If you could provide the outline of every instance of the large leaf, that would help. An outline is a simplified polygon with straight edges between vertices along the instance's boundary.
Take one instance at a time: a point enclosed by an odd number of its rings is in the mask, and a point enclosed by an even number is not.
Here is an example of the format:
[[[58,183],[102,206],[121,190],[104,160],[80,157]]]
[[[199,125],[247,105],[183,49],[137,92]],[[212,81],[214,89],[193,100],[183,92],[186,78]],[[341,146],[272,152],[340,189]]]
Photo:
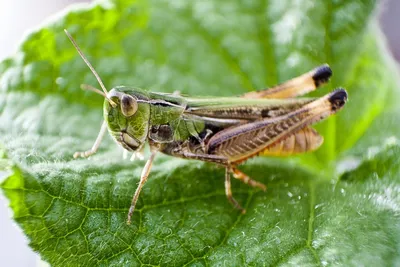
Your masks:
[[[20,53],[0,64],[0,140],[3,146],[0,175],[8,178],[1,184],[14,212],[14,218],[29,238],[31,247],[51,264],[63,266],[90,265],[227,265],[373,265],[378,266],[399,264],[398,248],[400,243],[399,212],[400,198],[399,161],[400,149],[397,144],[400,128],[396,123],[400,116],[394,104],[398,96],[396,75],[372,16],[376,1],[343,0],[339,1],[186,1],[138,0],[133,3],[119,0],[70,11],[44,28],[33,33],[22,44]],[[351,99],[342,112],[317,127],[325,138],[325,144],[318,152],[301,158],[283,160],[260,158],[251,160],[242,167],[245,172],[268,185],[266,194],[253,189],[233,180],[233,194],[247,209],[245,216],[233,209],[224,196],[223,171],[210,164],[161,156],[157,158],[150,178],[143,190],[131,226],[125,224],[126,214],[144,162],[123,161],[120,150],[107,138],[98,153],[90,159],[72,160],[73,151],[90,148],[100,127],[102,98],[90,92],[79,90],[80,83],[96,84],[95,80],[63,33],[62,28],[67,28],[75,37],[108,87],[122,84],[145,87],[155,91],[179,91],[193,95],[233,95],[275,84],[302,73],[324,62],[331,64],[335,75],[331,85],[315,93],[321,95],[340,85],[347,87]],[[338,171],[346,173],[339,179]]]

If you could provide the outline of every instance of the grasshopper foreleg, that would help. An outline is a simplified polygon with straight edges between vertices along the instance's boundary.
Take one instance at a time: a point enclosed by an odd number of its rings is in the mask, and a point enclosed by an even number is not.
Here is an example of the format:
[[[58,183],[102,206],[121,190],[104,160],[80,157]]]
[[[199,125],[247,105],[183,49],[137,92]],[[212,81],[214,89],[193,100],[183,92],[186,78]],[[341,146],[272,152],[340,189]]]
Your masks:
[[[73,156],[74,158],[83,157],[85,158],[90,156],[96,153],[107,129],[107,125],[105,121],[102,124],[101,128],[97,137],[91,149],[83,152],[75,152]]]
[[[153,150],[150,157],[147,161],[144,168],[143,168],[138,186],[132,199],[131,205],[128,213],[127,224],[129,225],[131,222],[131,218],[133,213],[135,209],[136,204],[141,191],[149,175],[155,155],[157,154],[158,150]]]

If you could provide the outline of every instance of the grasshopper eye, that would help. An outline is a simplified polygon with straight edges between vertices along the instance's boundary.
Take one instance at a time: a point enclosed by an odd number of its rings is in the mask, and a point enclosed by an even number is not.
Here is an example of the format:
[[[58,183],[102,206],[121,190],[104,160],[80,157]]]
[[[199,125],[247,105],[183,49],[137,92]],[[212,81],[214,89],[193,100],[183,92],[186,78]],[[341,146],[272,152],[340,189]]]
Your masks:
[[[127,94],[124,94],[121,99],[121,110],[124,116],[129,117],[133,115],[137,111],[138,107],[137,102],[135,98]]]

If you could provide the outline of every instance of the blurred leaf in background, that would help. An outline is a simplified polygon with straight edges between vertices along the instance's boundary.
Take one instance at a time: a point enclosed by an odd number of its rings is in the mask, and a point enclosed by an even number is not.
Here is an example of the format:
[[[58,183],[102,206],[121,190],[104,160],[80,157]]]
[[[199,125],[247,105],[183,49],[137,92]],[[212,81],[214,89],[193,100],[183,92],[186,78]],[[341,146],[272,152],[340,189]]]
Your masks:
[[[44,28],[33,33],[24,41],[17,55],[0,63],[0,132],[1,152],[0,175],[4,177],[1,187],[10,201],[16,220],[30,240],[30,245],[46,261],[55,266],[98,265],[127,265],[197,266],[214,265],[238,266],[245,265],[359,265],[392,266],[400,263],[398,250],[400,242],[399,214],[400,208],[399,143],[398,74],[386,50],[383,39],[376,25],[375,11],[376,1],[343,0],[335,1],[289,1],[267,0],[243,1],[133,1],[103,1],[85,8],[71,10]],[[96,81],[64,34],[64,27],[71,32],[109,88],[118,85],[129,85],[167,92],[179,91],[185,94],[230,96],[276,84],[326,62],[334,69],[332,83],[314,94],[321,95],[340,85],[348,89],[350,100],[342,112],[318,126],[326,142],[316,153],[292,159],[257,158],[246,163],[242,169],[252,177],[269,185],[265,194],[233,180],[233,191],[236,197],[247,209],[245,216],[233,209],[226,199],[223,184],[223,171],[210,164],[161,156],[157,158],[151,177],[143,190],[131,227],[125,224],[126,214],[144,162],[130,162],[122,159],[120,149],[108,138],[102,145],[99,153],[89,159],[72,160],[73,152],[91,147],[102,121],[102,97],[79,89],[81,83],[96,85]]]

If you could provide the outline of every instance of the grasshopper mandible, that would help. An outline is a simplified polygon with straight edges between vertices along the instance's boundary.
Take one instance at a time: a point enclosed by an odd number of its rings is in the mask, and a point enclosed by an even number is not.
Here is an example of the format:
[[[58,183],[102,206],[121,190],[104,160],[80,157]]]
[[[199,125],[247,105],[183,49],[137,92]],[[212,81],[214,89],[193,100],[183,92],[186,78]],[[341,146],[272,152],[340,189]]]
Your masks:
[[[227,97],[221,98],[199,97],[188,98],[175,94],[156,93],[125,86],[115,87],[108,92],[99,76],[69,33],[65,30],[67,35],[100,84],[102,90],[85,85],[84,89],[91,90],[104,96],[104,121],[93,146],[89,151],[75,153],[73,158],[88,157],[95,154],[107,129],[115,141],[129,152],[140,153],[147,142],[150,146],[151,154],[142,171],[139,184],[134,194],[128,214],[127,223],[130,224],[138,197],[148,177],[156,154],[161,153],[177,157],[215,163],[225,168],[225,190],[227,198],[235,208],[245,211],[233,197],[231,190],[231,175],[251,186],[266,190],[265,185],[252,179],[238,169],[238,165],[255,156],[261,155],[272,156],[293,155],[315,150],[322,144],[323,138],[310,125],[320,121],[340,110],[347,100],[347,92],[340,88],[320,98],[294,98],[314,90],[327,82],[332,74],[330,67],[325,64],[297,77],[271,88],[250,92],[238,97]]]

